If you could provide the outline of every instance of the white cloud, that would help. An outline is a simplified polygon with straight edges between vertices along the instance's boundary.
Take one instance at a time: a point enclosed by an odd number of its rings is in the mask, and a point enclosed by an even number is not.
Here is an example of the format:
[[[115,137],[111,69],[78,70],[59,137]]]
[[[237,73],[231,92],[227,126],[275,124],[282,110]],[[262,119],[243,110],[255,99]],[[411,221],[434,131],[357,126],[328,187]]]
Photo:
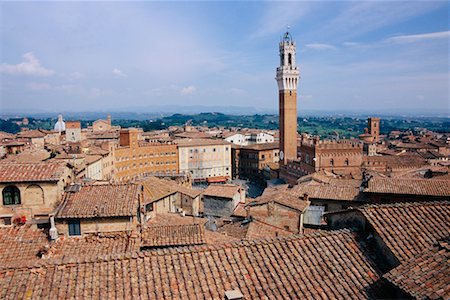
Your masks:
[[[82,79],[86,76],[82,73],[78,72],[72,72],[69,76],[70,79],[73,80],[77,80]]]
[[[27,85],[29,89],[37,91],[40,90],[48,90],[52,88],[50,84],[44,83],[40,83],[32,82]]]
[[[313,98],[313,96],[311,95],[300,95],[299,98],[303,100],[309,100]]]
[[[309,49],[320,50],[333,50],[337,48],[333,46],[328,44],[320,43],[312,43],[310,44],[306,44],[305,47]]]
[[[396,36],[386,39],[386,42],[401,43],[408,43],[434,39],[449,39],[450,37],[450,31],[444,31],[440,32],[437,32],[421,34]]]
[[[189,95],[195,93],[197,89],[195,86],[191,85],[192,86],[185,87],[180,90],[180,94],[183,95]]]
[[[127,75],[120,70],[116,68],[114,68],[112,72],[116,77],[127,77]]]
[[[0,66],[0,72],[8,74],[17,75],[21,75],[44,76],[50,76],[56,73],[52,70],[42,67],[39,61],[32,52],[25,53],[23,56],[24,61],[20,63],[15,65],[3,63]]]

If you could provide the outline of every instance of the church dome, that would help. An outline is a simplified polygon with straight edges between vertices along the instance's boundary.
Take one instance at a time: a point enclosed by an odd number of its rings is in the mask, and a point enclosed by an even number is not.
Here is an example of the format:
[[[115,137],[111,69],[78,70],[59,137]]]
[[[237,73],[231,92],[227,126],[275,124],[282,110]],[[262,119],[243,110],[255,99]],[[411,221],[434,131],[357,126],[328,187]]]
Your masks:
[[[59,115],[58,117],[58,121],[56,122],[54,126],[54,130],[60,132],[65,131],[65,122],[63,120],[62,115]]]

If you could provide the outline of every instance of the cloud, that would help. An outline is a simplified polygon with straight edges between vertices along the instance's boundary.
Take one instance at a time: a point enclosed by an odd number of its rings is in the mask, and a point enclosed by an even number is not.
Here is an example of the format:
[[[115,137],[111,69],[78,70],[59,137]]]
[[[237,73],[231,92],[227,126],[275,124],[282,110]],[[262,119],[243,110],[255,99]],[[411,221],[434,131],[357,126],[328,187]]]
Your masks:
[[[23,55],[24,61],[18,64],[14,65],[3,63],[0,66],[0,72],[13,75],[20,75],[43,76],[50,76],[56,73],[52,70],[42,67],[39,61],[32,52],[29,52]]]
[[[320,50],[332,50],[336,49],[336,47],[328,44],[318,43],[313,43],[309,44],[306,44],[305,47],[309,49]]]
[[[86,76],[82,73],[78,72],[71,72],[73,73],[69,74],[69,79],[74,80],[79,80],[84,78]]]
[[[422,34],[406,35],[397,36],[391,37],[385,40],[386,42],[399,43],[408,43],[421,41],[435,39],[449,39],[450,37],[450,31],[443,31],[441,32],[435,32]]]
[[[32,82],[27,85],[29,89],[37,91],[42,90],[48,90],[52,88],[50,84],[44,83],[38,83]]]
[[[309,100],[313,98],[313,96],[311,95],[300,95],[299,98],[303,100]]]
[[[120,70],[116,68],[114,68],[112,72],[116,77],[127,77],[127,75]]]
[[[197,89],[195,86],[191,85],[192,86],[185,87],[180,90],[180,94],[183,95],[189,95],[195,93]]]

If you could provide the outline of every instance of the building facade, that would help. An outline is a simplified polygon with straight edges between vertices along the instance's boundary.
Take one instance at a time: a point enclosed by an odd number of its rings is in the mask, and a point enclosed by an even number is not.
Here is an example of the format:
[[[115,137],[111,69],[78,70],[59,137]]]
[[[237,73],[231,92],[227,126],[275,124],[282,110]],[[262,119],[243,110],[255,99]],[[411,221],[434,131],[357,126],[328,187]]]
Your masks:
[[[69,142],[79,142],[81,139],[81,125],[80,121],[66,121],[65,125],[66,131],[66,141]]]
[[[278,84],[279,96],[279,123],[280,135],[279,139],[280,143],[280,160],[282,164],[286,164],[288,160],[295,160],[297,157],[297,87],[299,79],[299,70],[296,64],[296,45],[288,31],[284,35],[282,40],[279,45],[280,59],[280,65],[277,69],[276,74],[276,79]]]
[[[178,145],[179,159],[179,171],[183,173],[190,173],[194,182],[201,182],[215,180],[221,180],[225,181],[230,178],[232,173],[231,164],[231,144],[223,140],[203,139],[182,139],[175,141]]]
[[[279,160],[279,143],[268,143],[266,144],[258,144],[249,146],[241,147],[238,152],[234,151],[233,152],[234,155],[238,154],[239,156],[237,160],[233,158],[233,162],[238,161],[238,172],[236,175],[241,178],[253,179],[257,180],[264,179],[263,172],[264,168],[268,167],[272,164],[278,164]]]
[[[178,165],[178,152],[177,145],[173,144],[151,144],[139,140],[139,134],[143,131],[135,128],[131,128],[121,130],[120,135],[119,147],[114,150],[115,162],[115,167],[114,180],[121,181],[132,180],[151,175],[164,174],[176,174],[179,172]]]

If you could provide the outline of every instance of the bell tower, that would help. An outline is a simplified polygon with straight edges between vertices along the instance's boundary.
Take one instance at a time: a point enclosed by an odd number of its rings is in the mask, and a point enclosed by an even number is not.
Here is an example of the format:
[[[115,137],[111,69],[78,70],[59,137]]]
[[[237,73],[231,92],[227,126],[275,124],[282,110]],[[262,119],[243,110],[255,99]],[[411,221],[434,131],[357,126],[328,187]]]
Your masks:
[[[297,87],[299,79],[299,71],[296,62],[296,46],[289,32],[285,32],[279,45],[280,64],[276,71],[276,79],[278,84],[279,96],[279,105],[280,157],[280,161],[282,164],[286,164],[288,160],[297,159]]]

